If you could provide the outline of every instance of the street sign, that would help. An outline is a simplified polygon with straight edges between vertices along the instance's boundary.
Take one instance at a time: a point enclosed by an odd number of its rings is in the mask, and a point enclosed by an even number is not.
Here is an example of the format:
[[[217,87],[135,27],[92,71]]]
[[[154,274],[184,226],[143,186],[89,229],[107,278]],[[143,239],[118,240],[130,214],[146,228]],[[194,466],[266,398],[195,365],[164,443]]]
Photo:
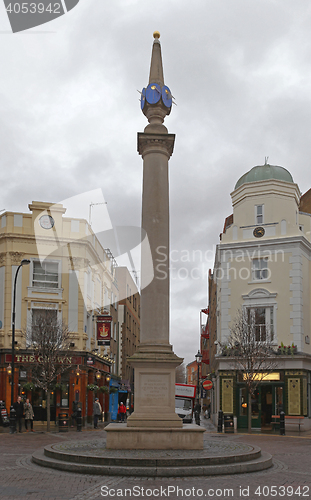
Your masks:
[[[203,381],[202,385],[203,389],[207,391],[213,388],[213,382],[209,380],[204,380],[206,381]]]

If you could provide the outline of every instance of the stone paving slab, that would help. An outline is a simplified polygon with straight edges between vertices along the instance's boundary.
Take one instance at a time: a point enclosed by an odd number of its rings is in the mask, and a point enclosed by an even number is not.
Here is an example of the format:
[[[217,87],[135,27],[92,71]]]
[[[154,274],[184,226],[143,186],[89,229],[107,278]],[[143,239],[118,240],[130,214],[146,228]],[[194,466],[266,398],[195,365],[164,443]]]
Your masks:
[[[269,470],[226,476],[158,478],[143,477],[107,476],[103,477],[72,473],[44,468],[32,463],[31,457],[34,452],[48,445],[70,440],[85,440],[96,434],[99,439],[105,436],[105,431],[80,432],[70,432],[66,434],[56,433],[34,433],[11,435],[4,433],[0,435],[0,500],[96,500],[124,498],[131,498],[129,492],[133,493],[132,498],[146,499],[165,498],[176,500],[183,498],[197,499],[202,498],[214,498],[240,500],[244,498],[251,500],[290,500],[302,500],[311,496],[311,482],[310,478],[311,464],[311,439],[305,433],[295,437],[263,434],[211,435],[217,439],[257,446],[273,455],[273,465]],[[300,495],[292,493],[286,488],[293,488],[295,492],[300,487]]]

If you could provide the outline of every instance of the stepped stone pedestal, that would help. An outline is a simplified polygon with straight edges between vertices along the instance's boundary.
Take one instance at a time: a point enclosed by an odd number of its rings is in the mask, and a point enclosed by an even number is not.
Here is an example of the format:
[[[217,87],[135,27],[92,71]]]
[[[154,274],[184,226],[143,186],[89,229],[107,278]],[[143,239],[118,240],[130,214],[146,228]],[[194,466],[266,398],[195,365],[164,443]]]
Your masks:
[[[186,450],[203,448],[203,437],[204,429],[196,425],[183,425],[181,418],[175,412],[175,367],[180,364],[180,359],[173,352],[166,354],[159,352],[138,352],[130,359],[135,371],[135,411],[127,420],[127,424],[111,424],[106,427],[107,435],[107,449],[182,449]]]

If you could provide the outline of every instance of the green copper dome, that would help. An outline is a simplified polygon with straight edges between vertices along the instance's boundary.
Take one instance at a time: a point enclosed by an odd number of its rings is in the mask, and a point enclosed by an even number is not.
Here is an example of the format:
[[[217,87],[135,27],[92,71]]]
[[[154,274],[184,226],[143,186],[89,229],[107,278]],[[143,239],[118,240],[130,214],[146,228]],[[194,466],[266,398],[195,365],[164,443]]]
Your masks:
[[[284,168],[280,166],[276,166],[267,164],[260,166],[256,166],[242,176],[237,182],[235,186],[235,189],[246,183],[266,180],[271,179],[279,180],[294,183],[293,179],[289,171]]]

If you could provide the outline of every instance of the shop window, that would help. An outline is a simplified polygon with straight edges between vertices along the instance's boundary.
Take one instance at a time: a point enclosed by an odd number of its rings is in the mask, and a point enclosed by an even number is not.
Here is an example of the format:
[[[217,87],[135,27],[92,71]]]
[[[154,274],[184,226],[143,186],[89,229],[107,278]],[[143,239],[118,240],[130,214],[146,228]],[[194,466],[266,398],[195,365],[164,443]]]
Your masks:
[[[44,262],[40,263],[39,261],[33,261],[33,277],[32,284],[34,287],[47,288],[59,288],[59,262]]]
[[[239,389],[239,400],[240,416],[247,416],[247,407],[248,395],[245,387]]]
[[[283,412],[283,387],[275,387],[275,413],[273,414],[278,415],[279,415],[282,410]]]

